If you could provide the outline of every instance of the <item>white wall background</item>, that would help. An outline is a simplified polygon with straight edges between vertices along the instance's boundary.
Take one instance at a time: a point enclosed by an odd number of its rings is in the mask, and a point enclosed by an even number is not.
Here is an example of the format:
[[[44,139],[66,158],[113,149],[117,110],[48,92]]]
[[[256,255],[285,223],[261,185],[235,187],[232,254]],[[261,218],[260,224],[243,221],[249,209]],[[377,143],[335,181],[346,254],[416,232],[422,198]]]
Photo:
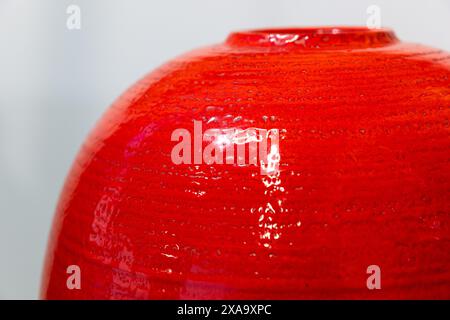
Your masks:
[[[338,1],[312,0],[159,0],[149,1],[127,0],[118,1],[106,0],[0,0],[0,299],[24,299],[37,298],[43,257],[52,216],[59,192],[72,160],[88,131],[111,102],[133,82],[163,62],[192,48],[222,41],[231,30],[275,26],[338,25],[365,25],[368,16],[366,10],[369,5],[376,4],[381,8],[382,25],[393,28],[401,39],[430,45],[450,51],[450,0],[385,0],[342,0]],[[71,3],[81,7],[81,30],[69,31],[66,27],[66,9]]]

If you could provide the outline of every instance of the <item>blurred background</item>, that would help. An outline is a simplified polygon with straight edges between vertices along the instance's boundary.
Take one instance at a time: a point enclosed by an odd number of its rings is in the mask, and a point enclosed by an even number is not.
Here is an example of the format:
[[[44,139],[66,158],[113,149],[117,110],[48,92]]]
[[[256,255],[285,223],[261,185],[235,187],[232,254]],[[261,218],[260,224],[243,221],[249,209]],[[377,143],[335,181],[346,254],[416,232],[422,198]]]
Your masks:
[[[162,63],[190,49],[223,41],[231,30],[265,27],[331,25],[365,25],[370,15],[366,10],[373,4],[380,8],[381,25],[393,28],[401,40],[412,42],[418,42],[450,51],[450,0],[388,0],[384,1],[346,0],[337,1],[329,0],[155,0],[151,1],[125,0],[120,1],[104,0],[0,0],[0,299],[34,299],[38,297],[40,277],[48,234],[57,198],[71,163],[85,136],[108,106],[135,81]],[[71,5],[77,5],[81,11],[81,29],[68,29],[66,23],[69,16],[66,9]]]

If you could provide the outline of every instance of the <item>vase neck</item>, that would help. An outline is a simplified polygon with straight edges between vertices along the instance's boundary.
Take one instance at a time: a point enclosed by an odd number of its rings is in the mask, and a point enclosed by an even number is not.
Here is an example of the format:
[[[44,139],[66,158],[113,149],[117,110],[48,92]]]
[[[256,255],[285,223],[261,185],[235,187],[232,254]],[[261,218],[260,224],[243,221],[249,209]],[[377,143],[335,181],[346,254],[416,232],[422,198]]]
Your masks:
[[[399,41],[394,32],[390,29],[383,28],[379,29],[371,29],[364,27],[315,27],[313,28],[296,28],[266,29],[243,31],[234,32],[230,34],[226,41],[227,45],[239,47],[280,47],[304,49],[351,49],[380,47],[390,45]]]

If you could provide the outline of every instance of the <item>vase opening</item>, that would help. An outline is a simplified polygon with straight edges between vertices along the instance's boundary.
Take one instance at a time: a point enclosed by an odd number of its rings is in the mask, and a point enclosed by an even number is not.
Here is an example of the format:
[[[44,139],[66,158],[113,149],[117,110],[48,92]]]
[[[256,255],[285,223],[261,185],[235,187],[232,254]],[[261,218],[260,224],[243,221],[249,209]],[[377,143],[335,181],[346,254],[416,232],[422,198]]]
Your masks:
[[[279,47],[323,49],[329,49],[336,48],[340,49],[351,48],[367,48],[384,46],[396,43],[398,39],[392,29],[384,28],[372,29],[365,27],[331,27],[281,28],[260,29],[234,32],[227,39],[226,43],[231,46],[250,47],[258,46],[271,47]]]

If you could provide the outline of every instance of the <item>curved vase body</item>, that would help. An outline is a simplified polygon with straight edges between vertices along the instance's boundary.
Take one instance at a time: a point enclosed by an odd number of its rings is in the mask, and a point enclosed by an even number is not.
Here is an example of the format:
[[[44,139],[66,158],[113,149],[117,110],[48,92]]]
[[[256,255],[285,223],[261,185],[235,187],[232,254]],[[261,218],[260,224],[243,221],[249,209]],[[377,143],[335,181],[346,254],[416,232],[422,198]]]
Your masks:
[[[175,59],[143,78],[118,99],[102,118],[83,145],[68,176],[57,207],[45,264],[41,294],[44,299],[310,299],[450,298],[450,173],[449,156],[450,56],[441,50],[399,42],[392,31],[357,28],[298,28],[232,33],[224,43],[195,51]],[[239,163],[235,160],[208,164],[204,153],[211,141],[222,148],[243,145],[249,157],[251,143],[262,141],[251,130],[278,134],[278,145],[268,151],[269,159]],[[245,135],[244,139],[222,135],[209,140],[203,134],[209,129],[219,130],[230,129]],[[70,289],[70,265],[79,265],[81,289]],[[175,154],[187,157],[178,165],[174,159],[174,147],[180,146],[181,136],[189,140],[190,151],[186,148]],[[263,171],[274,160],[277,169]]]

